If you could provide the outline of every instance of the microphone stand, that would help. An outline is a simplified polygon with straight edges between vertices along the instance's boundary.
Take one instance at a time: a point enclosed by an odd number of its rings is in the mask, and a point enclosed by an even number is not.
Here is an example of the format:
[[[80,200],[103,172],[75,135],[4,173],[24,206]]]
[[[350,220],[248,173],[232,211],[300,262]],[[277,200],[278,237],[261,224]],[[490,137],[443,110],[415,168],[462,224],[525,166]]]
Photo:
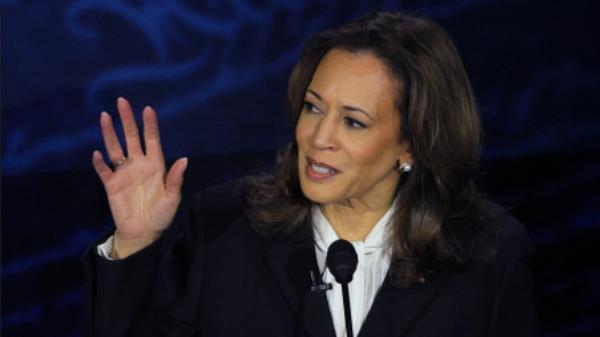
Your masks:
[[[348,283],[343,283],[341,284],[342,288],[343,300],[344,311],[345,321],[346,325],[347,337],[352,337],[354,336],[353,331],[351,313],[350,306],[350,302],[348,288]]]

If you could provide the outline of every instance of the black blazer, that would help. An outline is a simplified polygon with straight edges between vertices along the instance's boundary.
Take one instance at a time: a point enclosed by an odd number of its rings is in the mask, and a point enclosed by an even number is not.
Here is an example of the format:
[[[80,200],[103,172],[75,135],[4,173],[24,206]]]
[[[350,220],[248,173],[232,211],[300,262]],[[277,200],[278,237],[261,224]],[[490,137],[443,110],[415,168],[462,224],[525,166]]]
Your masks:
[[[96,246],[107,239],[109,233],[92,244],[83,257],[88,279],[89,319],[88,336],[280,336],[335,337],[325,293],[310,292],[309,270],[317,268],[311,228],[307,226],[287,239],[276,241],[268,240],[256,234],[242,214],[243,200],[242,183],[230,183],[205,191],[194,200],[191,220],[186,224],[176,223],[157,241],[143,250],[123,260],[108,261],[98,256]],[[521,224],[498,209],[490,207],[490,223],[495,223],[496,253],[491,258],[474,261],[466,270],[441,273],[424,284],[408,288],[395,288],[386,280],[380,289],[358,335],[362,337],[405,336],[461,336],[537,336],[532,291],[532,280],[526,264],[530,249],[525,229]],[[477,231],[465,231],[467,240],[474,239]]]

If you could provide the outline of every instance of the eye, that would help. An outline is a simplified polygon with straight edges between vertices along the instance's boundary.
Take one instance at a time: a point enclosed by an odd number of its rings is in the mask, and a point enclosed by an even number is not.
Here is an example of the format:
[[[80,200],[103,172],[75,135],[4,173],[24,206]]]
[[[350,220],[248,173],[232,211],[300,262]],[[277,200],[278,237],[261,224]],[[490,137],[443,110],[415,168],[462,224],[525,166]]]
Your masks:
[[[313,104],[307,101],[306,100],[303,104],[303,110],[308,112],[311,113],[320,113],[320,110]]]
[[[360,122],[357,120],[349,117],[345,117],[344,120],[345,124],[349,127],[355,129],[362,129],[366,128],[366,125],[364,123]]]

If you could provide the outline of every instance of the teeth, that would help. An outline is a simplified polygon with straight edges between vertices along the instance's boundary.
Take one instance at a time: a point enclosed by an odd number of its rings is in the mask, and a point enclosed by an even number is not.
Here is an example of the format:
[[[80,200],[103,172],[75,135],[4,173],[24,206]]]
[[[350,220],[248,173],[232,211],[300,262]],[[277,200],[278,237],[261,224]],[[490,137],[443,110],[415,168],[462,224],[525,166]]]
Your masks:
[[[311,164],[312,168],[315,172],[322,174],[327,174],[332,173],[335,171],[331,169],[330,168],[324,167],[314,164]]]

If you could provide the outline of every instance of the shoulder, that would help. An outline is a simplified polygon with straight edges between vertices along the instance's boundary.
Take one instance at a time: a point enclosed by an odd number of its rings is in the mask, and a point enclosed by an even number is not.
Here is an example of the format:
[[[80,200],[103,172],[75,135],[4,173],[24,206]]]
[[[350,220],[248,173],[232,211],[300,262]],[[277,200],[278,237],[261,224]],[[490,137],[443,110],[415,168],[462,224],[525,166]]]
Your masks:
[[[216,235],[228,228],[230,224],[240,217],[244,217],[244,212],[246,205],[246,195],[249,183],[249,177],[243,177],[203,189],[195,194],[192,206],[192,221],[198,225],[201,224],[205,237],[210,237]]]
[[[248,178],[244,177],[206,188],[196,193],[193,203],[193,209],[200,212],[205,216],[218,217],[224,217],[226,218],[242,211],[244,206],[246,189],[248,184]]]
[[[531,255],[531,245],[526,227],[506,210],[497,204],[490,201],[484,201],[480,207],[481,218],[480,220],[482,224],[486,224],[490,227],[490,231],[496,235],[496,248],[500,251],[506,251],[517,252],[527,255]]]
[[[457,248],[467,260],[474,262],[481,261],[513,259],[529,259],[534,251],[525,226],[504,208],[492,201],[484,200],[469,212],[449,221],[449,236],[455,243]]]
[[[456,246],[464,252],[468,259],[468,263],[458,270],[454,270],[439,278],[446,283],[440,296],[445,299],[439,303],[461,303],[460,310],[452,311],[458,322],[478,317],[476,321],[481,331],[488,331],[484,335],[505,336],[535,336],[535,318],[532,294],[533,282],[528,264],[533,251],[525,226],[505,209],[495,203],[484,201],[467,213],[449,223],[452,234],[451,238],[459,242]]]
[[[477,269],[484,272],[482,278],[486,279],[494,289],[492,319],[490,329],[495,335],[502,336],[508,335],[531,336],[536,336],[537,332],[533,294],[534,281],[529,267],[529,263],[534,252],[533,246],[530,240],[525,226],[506,210],[497,205],[488,202],[482,205],[482,217],[495,234],[495,251],[494,258],[480,265],[482,269]]]

